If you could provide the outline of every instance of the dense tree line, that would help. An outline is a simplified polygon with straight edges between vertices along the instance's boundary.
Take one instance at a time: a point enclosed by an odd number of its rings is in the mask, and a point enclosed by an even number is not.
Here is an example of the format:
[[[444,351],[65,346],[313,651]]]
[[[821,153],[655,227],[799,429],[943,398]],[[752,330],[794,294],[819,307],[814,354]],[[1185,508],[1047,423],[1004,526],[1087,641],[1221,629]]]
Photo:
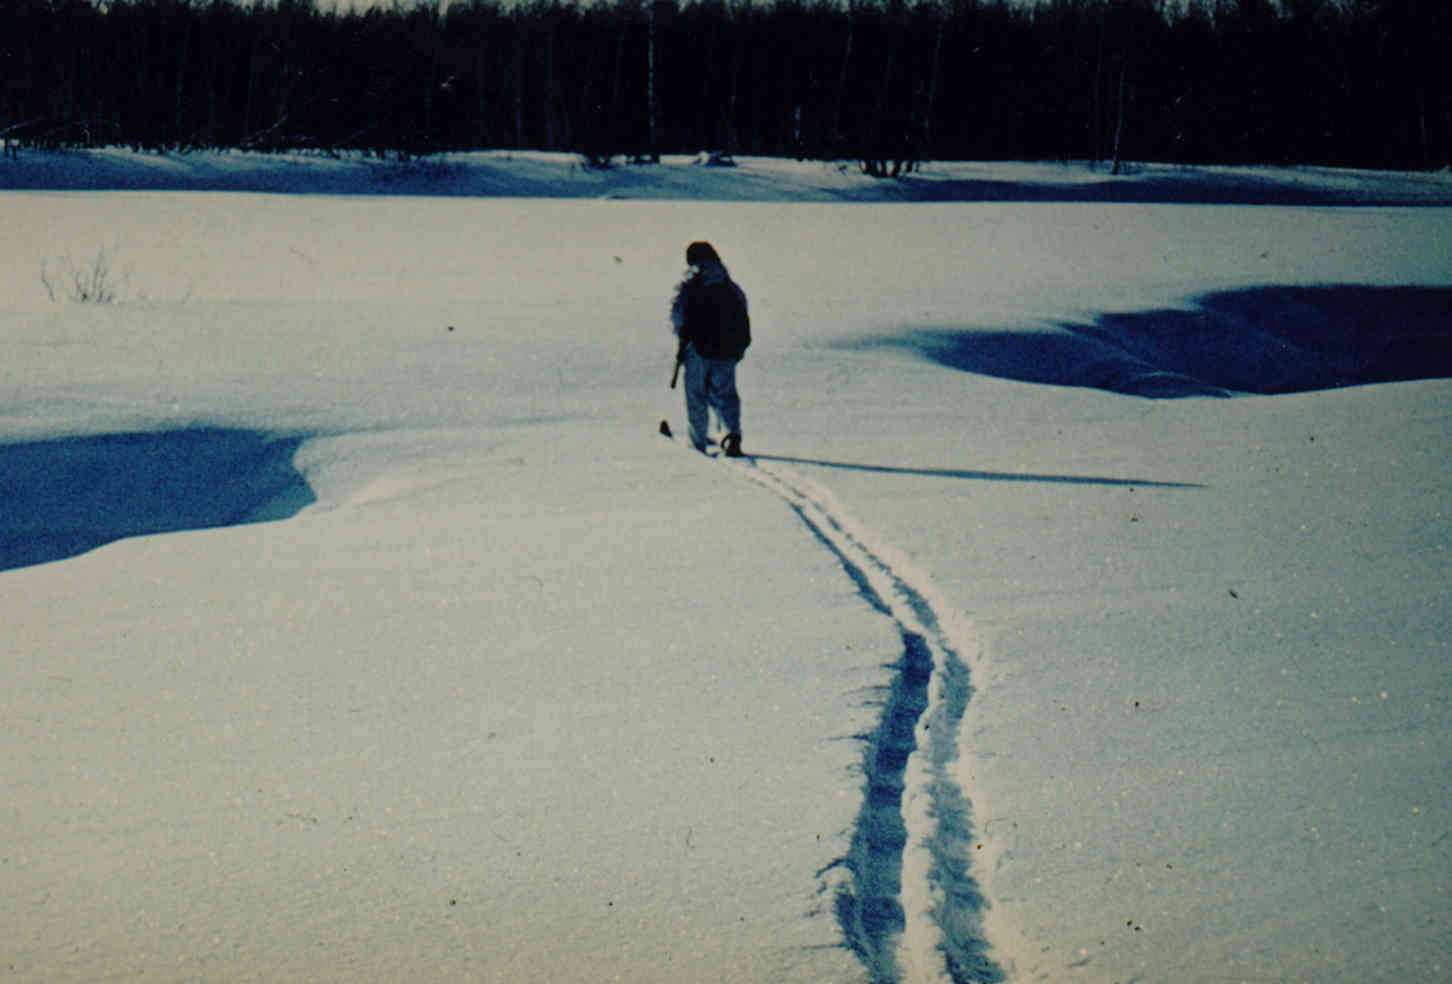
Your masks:
[[[1452,99],[1441,62],[1452,48],[1452,5],[1436,0],[988,0],[453,0],[411,0],[355,9],[323,9],[308,0],[0,0],[0,132],[12,145],[363,150],[402,156],[478,147],[569,149],[598,160],[697,151],[858,159],[876,173],[891,174],[919,159],[1068,159],[1340,164],[1380,167],[1442,167],[1452,161]]]

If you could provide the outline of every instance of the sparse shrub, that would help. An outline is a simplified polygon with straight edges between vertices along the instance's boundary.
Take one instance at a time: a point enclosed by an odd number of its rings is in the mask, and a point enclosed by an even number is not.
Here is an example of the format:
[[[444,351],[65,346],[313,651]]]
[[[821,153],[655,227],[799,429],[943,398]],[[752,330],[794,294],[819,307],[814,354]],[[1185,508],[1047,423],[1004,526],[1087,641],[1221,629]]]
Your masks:
[[[77,264],[69,254],[56,260],[41,260],[41,281],[51,301],[56,302],[62,296],[76,303],[110,304],[120,299],[130,275],[125,272],[116,274],[110,254],[103,248],[98,250],[93,260],[87,264]]]

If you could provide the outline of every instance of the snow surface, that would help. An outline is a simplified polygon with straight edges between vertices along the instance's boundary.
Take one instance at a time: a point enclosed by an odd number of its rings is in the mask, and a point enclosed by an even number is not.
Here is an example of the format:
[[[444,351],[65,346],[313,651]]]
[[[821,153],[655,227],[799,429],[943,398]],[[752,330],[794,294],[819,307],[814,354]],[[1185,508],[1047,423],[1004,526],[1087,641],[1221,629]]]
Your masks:
[[[831,166],[760,160],[587,172],[554,155],[463,155],[407,166],[344,158],[100,152],[0,161],[0,231],[0,607],[4,644],[0,969],[7,980],[873,981],[1444,981],[1452,971],[1452,650],[1452,383],[1446,377],[1452,321],[1452,180],[1321,170],[1139,168],[1125,178],[1063,165],[944,165],[889,185]],[[686,242],[712,240],[751,297],[756,342],[741,369],[749,463],[706,460],[655,435],[659,418],[682,422],[665,311]],[[118,303],[72,304],[67,279],[101,257]]]

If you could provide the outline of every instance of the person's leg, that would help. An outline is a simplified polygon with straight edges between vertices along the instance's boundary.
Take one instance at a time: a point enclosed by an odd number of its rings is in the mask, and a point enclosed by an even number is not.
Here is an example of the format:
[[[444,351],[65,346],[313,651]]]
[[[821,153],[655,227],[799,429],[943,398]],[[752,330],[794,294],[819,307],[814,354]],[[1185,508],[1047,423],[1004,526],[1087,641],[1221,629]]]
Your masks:
[[[684,392],[690,442],[698,450],[704,451],[707,445],[710,400],[709,381],[710,362],[688,347],[686,351]]]
[[[709,380],[709,394],[711,403],[716,409],[727,435],[733,435],[739,447],[741,428],[741,404],[735,381],[736,360],[713,360]]]

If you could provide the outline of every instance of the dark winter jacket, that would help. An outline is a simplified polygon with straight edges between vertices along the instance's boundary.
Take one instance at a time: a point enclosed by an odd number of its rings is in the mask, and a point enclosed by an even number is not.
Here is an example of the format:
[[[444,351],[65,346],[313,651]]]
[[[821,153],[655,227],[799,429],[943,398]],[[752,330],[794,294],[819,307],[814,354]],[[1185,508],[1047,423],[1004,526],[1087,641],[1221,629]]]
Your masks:
[[[676,290],[671,313],[672,324],[683,345],[688,344],[701,356],[714,359],[741,359],[751,342],[749,314],[745,294],[731,279],[724,266],[718,263],[707,263],[691,269]]]

